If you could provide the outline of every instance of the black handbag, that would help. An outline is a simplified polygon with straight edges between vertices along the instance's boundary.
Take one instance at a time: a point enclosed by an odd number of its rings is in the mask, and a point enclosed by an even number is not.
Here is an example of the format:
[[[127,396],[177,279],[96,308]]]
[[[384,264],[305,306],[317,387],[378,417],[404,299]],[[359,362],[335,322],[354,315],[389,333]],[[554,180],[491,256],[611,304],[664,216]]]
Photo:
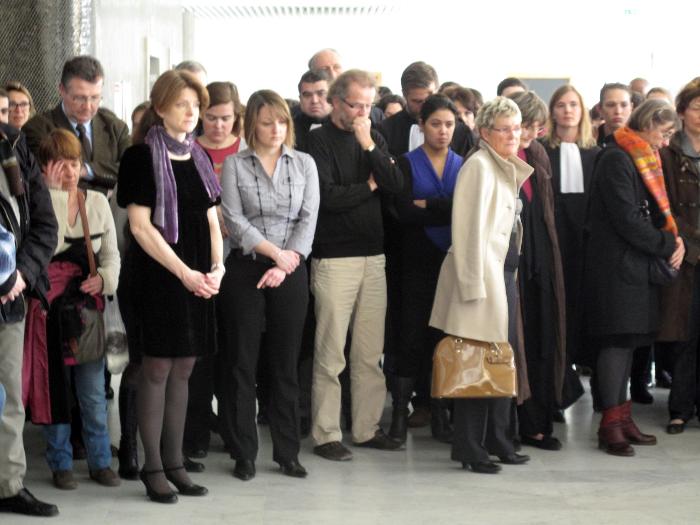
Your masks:
[[[649,265],[649,280],[650,284],[665,286],[669,285],[679,276],[679,270],[676,269],[663,257],[656,256],[651,258]],[[645,219],[649,221],[651,220],[651,214],[649,208],[649,204],[647,200],[642,200],[639,205],[641,215]]]

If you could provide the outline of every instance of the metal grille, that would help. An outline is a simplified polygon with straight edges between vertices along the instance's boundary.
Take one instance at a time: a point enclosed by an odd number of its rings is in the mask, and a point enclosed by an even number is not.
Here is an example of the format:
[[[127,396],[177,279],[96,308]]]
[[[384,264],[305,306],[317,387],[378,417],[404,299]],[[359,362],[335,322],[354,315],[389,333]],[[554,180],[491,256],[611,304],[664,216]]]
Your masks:
[[[326,6],[300,4],[296,5],[262,4],[217,5],[213,2],[208,5],[186,5],[185,9],[198,17],[219,19],[224,18],[251,18],[305,16],[369,16],[390,14],[398,10],[397,6],[370,4],[348,6],[340,5],[324,5]]]
[[[26,85],[32,95],[37,111],[42,112],[54,106],[58,100],[58,86],[63,65],[66,60],[77,54],[92,52],[93,0],[2,0],[3,27],[0,33],[0,82],[11,80],[18,80]]]

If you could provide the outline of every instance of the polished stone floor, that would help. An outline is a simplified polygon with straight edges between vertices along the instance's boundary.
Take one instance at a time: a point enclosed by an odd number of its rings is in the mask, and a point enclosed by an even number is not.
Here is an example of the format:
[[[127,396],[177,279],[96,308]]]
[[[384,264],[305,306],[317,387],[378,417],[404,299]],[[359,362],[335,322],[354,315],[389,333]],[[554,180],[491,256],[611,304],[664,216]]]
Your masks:
[[[449,461],[449,447],[431,439],[427,428],[411,432],[406,451],[388,452],[354,449],[354,461],[341,464],[329,462],[312,454],[310,441],[305,439],[300,460],[311,473],[305,481],[283,477],[272,462],[268,429],[260,426],[261,449],[257,463],[258,473],[254,481],[242,482],[231,476],[233,463],[222,450],[218,438],[206,460],[207,471],[193,478],[211,491],[207,498],[181,498],[177,505],[158,505],[147,501],[141,482],[124,482],[120,488],[103,488],[88,479],[86,462],[77,462],[75,468],[80,485],[77,491],[63,492],[52,487],[50,474],[43,457],[43,435],[38,428],[29,426],[26,431],[29,467],[27,486],[37,495],[60,506],[60,516],[49,522],[72,524],[150,524],[360,524],[364,525],[515,524],[700,524],[700,425],[693,420],[683,435],[670,436],[665,433],[667,390],[656,389],[654,406],[634,406],[641,429],[656,433],[660,443],[654,447],[637,447],[636,458],[616,458],[596,450],[595,434],[599,417],[593,414],[588,394],[566,412],[567,424],[556,424],[555,434],[565,443],[562,452],[549,452],[523,447],[533,459],[526,466],[506,466],[497,476],[481,475],[462,470],[459,464]],[[0,525],[41,521],[34,519],[0,513]],[[115,402],[110,403],[113,442],[117,444],[118,426]]]

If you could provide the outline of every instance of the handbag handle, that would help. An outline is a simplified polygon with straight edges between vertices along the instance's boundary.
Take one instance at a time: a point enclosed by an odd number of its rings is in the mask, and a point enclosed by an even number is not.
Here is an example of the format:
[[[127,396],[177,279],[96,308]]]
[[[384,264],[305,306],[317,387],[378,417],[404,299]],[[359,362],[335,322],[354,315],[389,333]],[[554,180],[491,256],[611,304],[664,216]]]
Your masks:
[[[509,358],[504,358],[503,353],[498,343],[490,342],[489,345],[489,349],[485,358],[490,364],[510,364]],[[455,351],[459,353],[463,350],[463,346],[465,342],[463,338],[454,337],[453,339]]]
[[[97,274],[96,264],[91,239],[87,215],[85,205],[85,197],[81,190],[78,190],[78,204],[83,230],[87,253],[90,276],[94,278]]]

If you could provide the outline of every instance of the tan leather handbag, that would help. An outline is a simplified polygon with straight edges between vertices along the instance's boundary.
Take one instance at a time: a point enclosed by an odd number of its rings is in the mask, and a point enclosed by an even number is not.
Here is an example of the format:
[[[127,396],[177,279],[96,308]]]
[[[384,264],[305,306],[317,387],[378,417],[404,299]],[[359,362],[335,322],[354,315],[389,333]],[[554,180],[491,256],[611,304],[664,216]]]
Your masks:
[[[474,398],[517,397],[516,373],[513,350],[509,342],[491,343],[450,336],[445,336],[436,347],[433,359],[432,398]]]

